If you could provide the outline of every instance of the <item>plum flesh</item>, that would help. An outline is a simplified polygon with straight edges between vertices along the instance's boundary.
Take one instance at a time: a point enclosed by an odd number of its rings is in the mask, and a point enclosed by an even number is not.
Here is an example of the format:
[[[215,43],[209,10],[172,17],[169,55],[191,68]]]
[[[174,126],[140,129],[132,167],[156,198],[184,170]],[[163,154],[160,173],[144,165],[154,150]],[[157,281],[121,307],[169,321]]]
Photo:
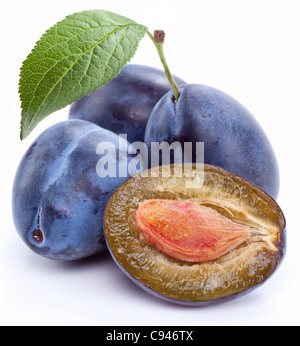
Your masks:
[[[91,94],[74,103],[70,108],[69,119],[80,119],[90,121],[102,127],[110,130],[118,134],[127,134],[127,138],[129,142],[144,141],[144,134],[148,118],[154,106],[171,88],[165,73],[161,70],[143,65],[128,64],[123,68],[118,76],[109,83]],[[175,81],[180,85],[186,83],[181,79],[175,76]]]
[[[35,252],[44,257],[66,261],[80,259],[100,252],[106,249],[103,228],[103,214],[109,198],[118,186],[122,184],[128,177],[112,177],[100,178],[97,173],[96,168],[101,156],[96,153],[97,146],[104,141],[111,141],[119,151],[119,139],[117,135],[94,124],[81,120],[69,120],[55,125],[49,128],[36,139],[25,154],[20,163],[15,177],[13,189],[13,216],[17,231],[26,244]],[[122,159],[127,166],[127,154]]]
[[[109,201],[105,213],[105,236],[108,247],[117,264],[125,274],[139,286],[156,296],[175,303],[186,305],[199,305],[230,298],[247,293],[258,287],[275,272],[284,257],[286,245],[285,240],[285,218],[279,206],[267,193],[243,179],[223,169],[210,165],[204,165],[204,181],[201,187],[197,185],[193,188],[191,184],[187,186],[186,182],[193,183],[193,178],[188,177],[180,178],[173,176],[176,165],[171,167],[171,177],[154,177],[150,174],[146,177],[140,174],[130,179],[118,188]],[[237,223],[249,228],[249,236],[241,243],[224,254],[213,260],[193,263],[171,257],[148,240],[139,229],[136,219],[136,212],[143,203],[151,200],[168,200],[174,202],[192,202],[210,208]],[[163,167],[158,167],[160,173]]]
[[[172,91],[165,95],[156,105],[150,115],[145,132],[145,142],[150,149],[152,142],[165,142],[172,143],[177,141],[182,144],[186,142],[204,142],[204,162],[210,164],[218,166],[244,178],[264,190],[274,198],[278,197],[279,187],[279,171],[277,161],[272,147],[265,133],[257,121],[246,108],[230,96],[218,90],[208,86],[193,84],[188,84],[179,87],[180,95],[179,100],[175,104]],[[193,163],[197,159],[194,146],[192,158]]]

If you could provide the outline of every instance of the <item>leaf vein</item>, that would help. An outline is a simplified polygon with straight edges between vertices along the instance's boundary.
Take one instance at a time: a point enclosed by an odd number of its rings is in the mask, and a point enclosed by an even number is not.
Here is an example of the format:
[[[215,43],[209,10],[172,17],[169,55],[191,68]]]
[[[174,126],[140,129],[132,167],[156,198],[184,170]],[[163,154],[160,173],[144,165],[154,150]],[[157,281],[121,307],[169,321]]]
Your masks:
[[[59,81],[63,79],[68,72],[75,66],[82,57],[97,46],[107,38],[113,34],[117,31],[121,29],[118,27],[105,36],[99,40],[91,47],[80,55],[78,59],[74,61],[74,62],[54,85],[40,104],[35,113],[30,117],[29,124],[30,125],[35,115],[39,110],[51,92],[56,86],[59,82]],[[69,55],[71,56],[65,57],[62,59],[58,60],[56,64],[49,69],[44,75],[40,82],[37,85],[34,92],[35,93],[38,88],[43,81],[47,73],[51,71],[58,63],[73,55]],[[33,97],[28,107],[28,111],[30,109],[34,99]],[[126,28],[126,26],[125,26],[121,28]],[[128,24],[131,25],[133,24]]]

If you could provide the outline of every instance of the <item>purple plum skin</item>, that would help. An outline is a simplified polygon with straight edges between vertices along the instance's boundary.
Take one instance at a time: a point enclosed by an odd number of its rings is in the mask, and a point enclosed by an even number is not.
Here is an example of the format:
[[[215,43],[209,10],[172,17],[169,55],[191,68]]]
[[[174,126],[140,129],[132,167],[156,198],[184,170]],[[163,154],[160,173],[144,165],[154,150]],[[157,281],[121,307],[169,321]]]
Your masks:
[[[103,216],[106,205],[110,197],[117,187],[123,183],[129,177],[109,177],[101,178],[97,175],[96,166],[101,156],[97,155],[96,150],[98,143],[105,141],[109,141],[117,147],[119,139],[117,135],[94,124],[83,120],[68,120],[52,126],[42,133],[29,148],[20,162],[14,181],[12,201],[13,207],[13,217],[17,231],[26,244],[35,252],[40,255],[48,258],[66,261],[81,259],[101,252],[106,249],[103,226]],[[42,236],[42,241],[35,241],[34,234]],[[125,156],[123,160],[129,160]]]
[[[74,103],[71,107],[69,113],[69,118],[87,120],[112,131],[118,134],[126,134],[127,138],[130,143],[144,140],[144,134],[148,118],[153,108],[156,104],[171,88],[164,71],[143,65],[129,64],[123,68],[118,76],[109,83],[91,94]],[[175,81],[179,85],[186,83],[181,79],[175,76]]]
[[[177,141],[182,144],[186,142],[204,142],[204,162],[223,168],[245,179],[261,188],[274,198],[278,196],[280,183],[278,163],[271,145],[264,131],[252,114],[240,103],[225,93],[209,86],[194,84],[187,84],[179,87],[180,95],[179,100],[175,104],[172,91],[165,95],[156,105],[152,111],[147,124],[144,141],[149,149],[152,142],[165,142],[172,143]],[[196,162],[196,156],[194,151],[192,161]]]

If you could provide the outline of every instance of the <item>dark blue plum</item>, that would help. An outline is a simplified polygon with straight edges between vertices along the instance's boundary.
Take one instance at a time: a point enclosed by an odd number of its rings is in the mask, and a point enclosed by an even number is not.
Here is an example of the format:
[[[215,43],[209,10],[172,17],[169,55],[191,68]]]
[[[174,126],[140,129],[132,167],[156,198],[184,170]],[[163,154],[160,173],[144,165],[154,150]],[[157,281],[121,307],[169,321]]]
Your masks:
[[[74,103],[70,108],[69,119],[81,119],[93,122],[102,127],[110,130],[118,134],[127,134],[129,142],[144,141],[144,133],[148,118],[154,106],[171,88],[165,73],[161,70],[147,66],[130,64],[124,67],[119,75],[109,83],[91,94]],[[175,77],[176,84],[180,85],[185,83],[182,79]]]
[[[119,177],[118,171],[115,177],[100,178],[95,169],[101,158],[107,158],[119,168],[119,162],[127,167],[128,156],[126,151],[119,161],[119,153],[124,149],[119,147],[119,137],[115,134],[87,121],[77,120],[69,120],[52,126],[40,135],[32,144],[22,159],[17,171],[13,188],[13,216],[16,228],[20,236],[31,249],[37,253],[48,258],[68,261],[83,258],[100,252],[106,248],[104,239],[103,222],[103,214],[108,200],[117,187],[123,183],[128,177]],[[108,142],[115,146],[117,154],[115,158],[112,152],[101,155],[95,153],[100,142]]]
[[[176,104],[171,91],[165,95],[154,108],[149,118],[145,133],[145,142],[150,149],[152,142],[165,142],[172,143],[176,141],[181,143],[188,142],[204,142],[204,162],[220,167],[240,176],[261,188],[275,198],[279,195],[279,171],[277,161],[271,145],[265,133],[253,115],[242,105],[230,96],[218,90],[208,86],[192,84],[188,84],[178,88],[181,94]],[[196,151],[194,145],[192,161],[196,162]]]

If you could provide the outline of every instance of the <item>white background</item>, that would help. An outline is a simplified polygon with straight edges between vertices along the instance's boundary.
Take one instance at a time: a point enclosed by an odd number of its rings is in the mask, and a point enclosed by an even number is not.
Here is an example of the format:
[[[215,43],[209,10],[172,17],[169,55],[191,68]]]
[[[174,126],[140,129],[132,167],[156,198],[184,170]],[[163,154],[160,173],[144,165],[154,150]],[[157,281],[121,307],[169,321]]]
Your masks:
[[[299,263],[300,243],[299,182],[300,176],[299,153],[300,125],[300,4],[299,0],[172,0],[152,0],[68,1],[13,0],[1,2],[0,41],[1,52],[0,77],[1,122],[0,147],[1,152],[0,237],[0,325],[170,325],[300,325],[300,271]],[[248,295],[230,302],[209,307],[191,308],[166,303],[143,292],[123,275],[107,254],[74,263],[61,263],[45,259],[35,254],[24,245],[15,230],[11,214],[11,189],[16,168],[24,152],[39,133],[53,123],[67,119],[68,107],[54,114],[40,124],[24,142],[19,142],[20,103],[18,96],[19,67],[44,31],[67,15],[76,12],[95,8],[109,10],[128,17],[148,27],[150,31],[163,28],[166,33],[165,53],[172,72],[189,82],[210,85],[227,92],[241,102],[254,114],[265,130],[276,152],[281,172],[281,188],[278,202],[286,215],[288,234],[288,250],[286,259],[276,274],[259,289]],[[160,62],[151,41],[145,36],[132,62],[160,67]]]

